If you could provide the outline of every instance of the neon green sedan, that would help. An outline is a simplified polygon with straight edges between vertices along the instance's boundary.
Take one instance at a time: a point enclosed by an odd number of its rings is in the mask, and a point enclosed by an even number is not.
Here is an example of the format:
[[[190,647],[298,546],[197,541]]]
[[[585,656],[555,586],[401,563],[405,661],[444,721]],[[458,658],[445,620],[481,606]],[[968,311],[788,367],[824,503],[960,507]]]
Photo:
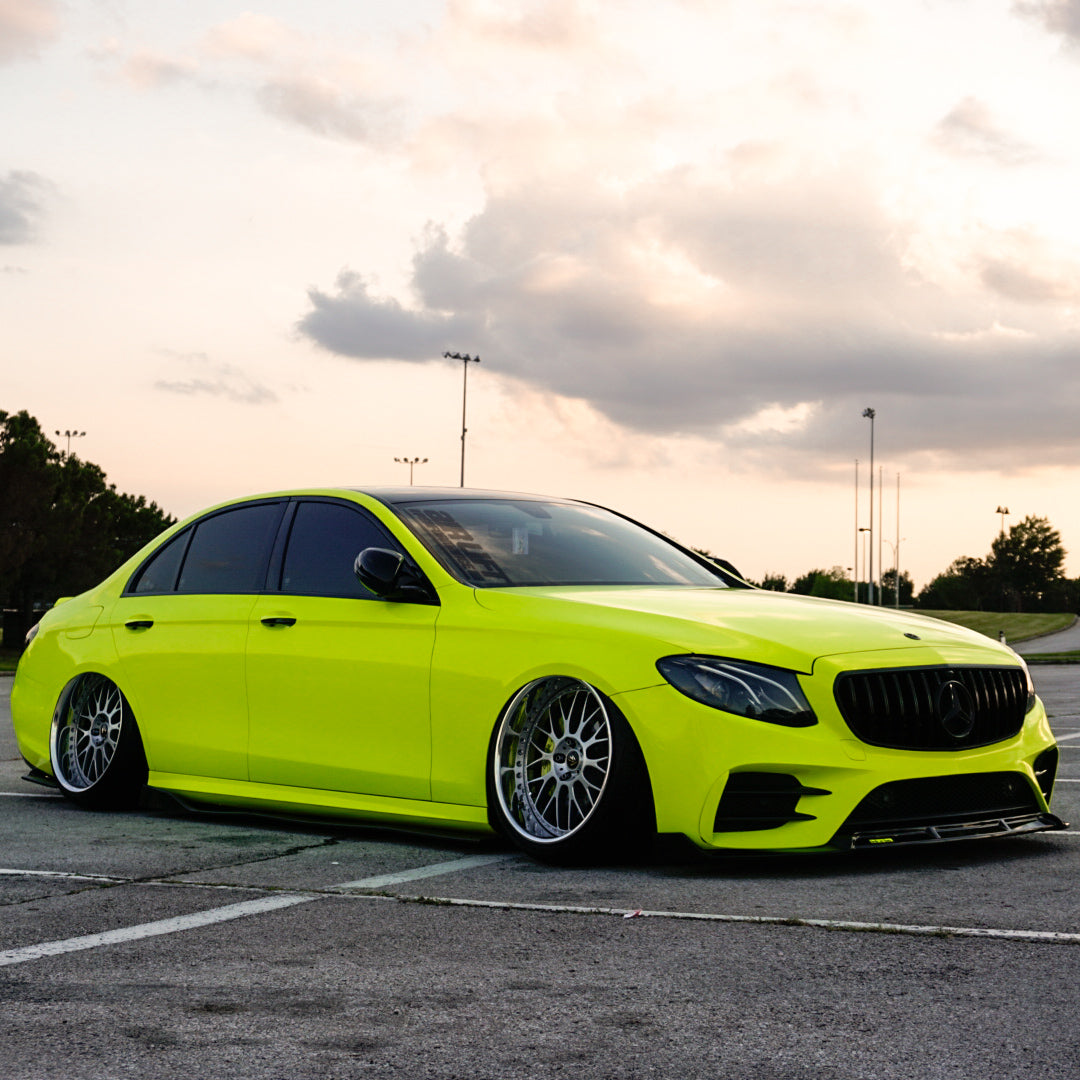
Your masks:
[[[233,501],[176,524],[93,590],[57,603],[32,631],[10,695],[14,727],[31,779],[58,785],[68,797],[91,808],[131,805],[147,785],[188,801],[503,834],[535,857],[575,863],[624,852],[652,833],[681,834],[705,850],[862,849],[1062,828],[1049,807],[1059,752],[1022,659],[1003,645],[955,626],[905,613],[764,591],[631,519],[588,503],[508,493],[413,487],[293,491]]]

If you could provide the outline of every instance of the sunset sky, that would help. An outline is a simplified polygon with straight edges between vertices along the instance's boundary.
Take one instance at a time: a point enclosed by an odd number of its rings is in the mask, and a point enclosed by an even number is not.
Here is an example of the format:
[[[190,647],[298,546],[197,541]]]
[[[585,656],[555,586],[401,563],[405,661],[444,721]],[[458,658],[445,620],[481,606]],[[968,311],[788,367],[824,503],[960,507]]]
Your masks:
[[[610,505],[730,560],[751,577],[854,564],[856,458],[861,462],[861,524],[867,525],[868,406],[875,408],[875,467],[884,470],[884,564],[892,566],[900,476],[900,562],[920,587],[958,555],[985,555],[1002,522],[1046,515],[1070,548],[1069,575],[1080,570],[1080,0],[264,0],[0,0],[0,409],[28,409],[46,429],[87,431],[71,449],[101,466],[121,490],[145,495],[179,517],[227,497],[290,486],[408,482],[395,457],[427,456],[416,482],[458,485],[463,365],[441,359],[445,351],[470,352],[467,484],[580,497]]]

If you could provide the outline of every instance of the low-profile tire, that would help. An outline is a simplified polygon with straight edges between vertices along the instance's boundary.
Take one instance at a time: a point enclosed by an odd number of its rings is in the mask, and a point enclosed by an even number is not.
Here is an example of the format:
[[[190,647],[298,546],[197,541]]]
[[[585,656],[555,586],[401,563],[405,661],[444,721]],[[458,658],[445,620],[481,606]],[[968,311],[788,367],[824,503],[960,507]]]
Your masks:
[[[115,683],[99,673],[81,675],[65,692],[54,715],[50,739],[50,756],[54,774],[64,794],[81,805],[93,809],[122,809],[136,804],[147,779],[147,765],[138,727],[127,700]]]
[[[503,712],[493,734],[488,769],[488,803],[492,825],[527,853],[543,861],[567,864],[618,859],[640,850],[641,839],[656,827],[646,765],[633,732],[614,704],[588,683],[571,677],[548,677],[529,683],[516,694]]]

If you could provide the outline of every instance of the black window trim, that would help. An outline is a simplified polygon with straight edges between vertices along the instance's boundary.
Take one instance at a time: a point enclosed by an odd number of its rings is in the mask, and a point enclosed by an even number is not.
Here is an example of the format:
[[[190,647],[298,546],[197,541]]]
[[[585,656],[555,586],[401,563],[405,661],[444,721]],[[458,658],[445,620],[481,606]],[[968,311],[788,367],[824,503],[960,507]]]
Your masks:
[[[406,549],[381,520],[364,506],[350,499],[324,495],[299,495],[290,497],[290,503],[279,528],[278,536],[273,547],[267,573],[265,592],[273,595],[305,597],[311,594],[285,592],[281,587],[285,566],[285,557],[300,505],[304,503],[318,503],[344,506],[368,521],[384,538],[386,546],[403,554],[412,568],[427,580],[426,576]],[[373,594],[366,596],[332,596],[325,594],[316,594],[328,599],[358,600],[365,602],[385,602]]]
[[[290,499],[278,497],[257,499],[230,504],[202,515],[152,551],[139,565],[129,577],[121,594],[122,597],[145,597],[171,595],[222,595],[213,593],[191,592],[179,593],[178,586],[188,555],[192,539],[198,526],[204,522],[232,511],[263,505],[280,505],[284,510],[275,527],[275,535],[263,574],[263,588],[234,594],[239,595],[260,595],[266,591],[267,577],[277,546],[282,524]],[[140,580],[145,569],[167,545],[177,542],[182,537],[184,546],[171,589],[137,592],[133,586]]]
[[[179,592],[178,587],[196,529],[204,522],[230,512],[259,505],[280,505],[282,509],[264,568],[261,588],[234,595],[260,595],[305,596],[309,594],[284,592],[281,587],[286,552],[299,507],[303,503],[320,503],[344,506],[359,514],[381,534],[387,547],[402,553],[416,573],[428,578],[401,542],[378,517],[367,508],[348,498],[318,495],[295,495],[248,500],[231,504],[206,513],[191,522],[151,551],[130,575],[120,595],[124,597],[148,597],[178,595],[221,595],[211,593]],[[168,546],[176,543],[183,545],[171,588],[138,593],[135,588],[149,564]],[[382,602],[375,595],[326,598]]]

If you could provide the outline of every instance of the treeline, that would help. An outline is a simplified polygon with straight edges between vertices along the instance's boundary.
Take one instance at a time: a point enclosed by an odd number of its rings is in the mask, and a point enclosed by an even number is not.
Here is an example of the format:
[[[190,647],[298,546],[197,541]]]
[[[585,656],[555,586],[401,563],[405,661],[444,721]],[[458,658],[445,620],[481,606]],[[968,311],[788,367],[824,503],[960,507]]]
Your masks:
[[[59,450],[45,434],[37,420],[24,411],[12,414],[0,410],[0,605],[4,610],[4,646],[17,648],[38,611],[52,604],[60,596],[78,594],[96,583],[175,520],[143,497],[119,493],[100,467]]]
[[[1029,516],[999,535],[984,558],[960,556],[916,595],[908,573],[900,573],[900,605],[935,610],[973,610],[1019,612],[1080,612],[1080,579],[1068,579],[1063,572],[1066,552],[1059,533],[1045,517]],[[835,566],[827,570],[815,569],[789,583],[782,575],[767,575],[759,585],[765,589],[846,600],[855,600],[855,586],[844,567]],[[873,591],[875,601],[891,607],[896,602],[896,573],[891,569],[882,575],[881,589]],[[868,602],[869,584],[859,583],[858,601]]]

